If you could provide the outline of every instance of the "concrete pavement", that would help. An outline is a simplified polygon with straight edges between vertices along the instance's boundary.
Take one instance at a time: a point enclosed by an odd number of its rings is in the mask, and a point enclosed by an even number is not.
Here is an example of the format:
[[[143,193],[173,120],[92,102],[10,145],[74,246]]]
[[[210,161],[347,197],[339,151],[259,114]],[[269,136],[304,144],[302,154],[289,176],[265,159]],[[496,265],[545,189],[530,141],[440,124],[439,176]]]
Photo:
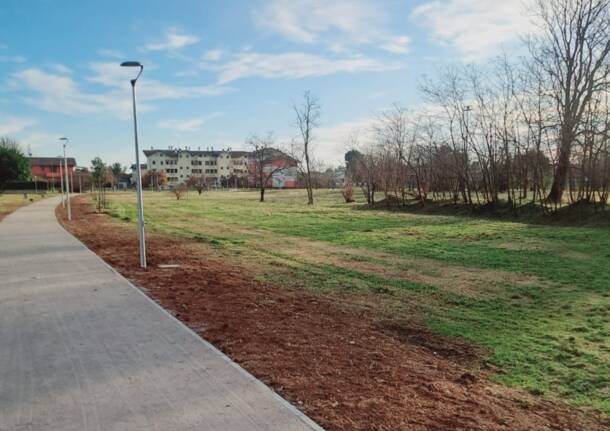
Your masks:
[[[0,222],[0,430],[79,430],[161,430],[165,431],[180,430],[274,430],[281,431],[322,430],[316,424],[163,310],[61,227],[53,215],[60,198],[52,198],[23,207]]]

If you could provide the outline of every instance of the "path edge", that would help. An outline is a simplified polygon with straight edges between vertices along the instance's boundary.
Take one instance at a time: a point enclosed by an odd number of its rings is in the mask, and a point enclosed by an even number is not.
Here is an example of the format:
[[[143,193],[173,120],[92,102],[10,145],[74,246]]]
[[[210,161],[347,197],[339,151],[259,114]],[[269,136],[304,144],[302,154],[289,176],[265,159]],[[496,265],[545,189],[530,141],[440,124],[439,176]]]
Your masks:
[[[267,391],[271,392],[274,398],[289,411],[313,431],[325,431],[324,429],[296,407],[264,383],[234,361],[228,356],[216,347],[206,340],[151,298],[142,290],[121,274],[113,267],[66,229],[57,217],[55,210],[59,204],[53,207],[53,216],[58,224],[64,231],[78,242],[81,246],[98,259],[108,268],[114,273],[126,281],[128,285],[136,291],[173,321],[184,328],[193,336],[206,347],[210,349],[241,374],[257,385]],[[8,215],[14,214],[22,208],[19,208]]]

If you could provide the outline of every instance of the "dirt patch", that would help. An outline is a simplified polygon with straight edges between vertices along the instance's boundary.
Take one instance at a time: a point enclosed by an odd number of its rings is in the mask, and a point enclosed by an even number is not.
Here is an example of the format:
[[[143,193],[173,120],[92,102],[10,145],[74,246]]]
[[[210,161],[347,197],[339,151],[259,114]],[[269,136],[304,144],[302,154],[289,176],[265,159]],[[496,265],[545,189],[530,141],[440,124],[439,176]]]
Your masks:
[[[99,255],[180,319],[328,430],[603,430],[608,424],[561,403],[541,400],[523,392],[488,382],[484,373],[476,372],[468,365],[477,360],[478,351],[468,344],[434,335],[411,320],[386,322],[377,320],[373,307],[351,305],[350,297],[313,294],[305,291],[284,289],[256,281],[249,272],[222,258],[211,249],[188,241],[150,235],[147,244],[149,268],[144,271],[138,267],[137,238],[134,226],[95,213],[87,197],[76,198],[73,206],[74,222],[66,222],[59,207],[58,214],[66,227]],[[179,263],[181,268],[160,269],[158,264]],[[364,300],[360,295],[353,303],[358,304]],[[375,297],[368,298],[373,305]]]

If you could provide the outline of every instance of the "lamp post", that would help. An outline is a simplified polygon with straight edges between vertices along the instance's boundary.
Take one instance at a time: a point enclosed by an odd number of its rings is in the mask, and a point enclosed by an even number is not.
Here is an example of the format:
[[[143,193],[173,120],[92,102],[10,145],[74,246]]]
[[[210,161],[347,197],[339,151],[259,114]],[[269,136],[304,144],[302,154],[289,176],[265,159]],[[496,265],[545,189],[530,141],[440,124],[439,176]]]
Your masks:
[[[61,164],[61,156],[58,156],[59,164],[58,162],[59,169],[60,183],[61,199],[62,207],[65,208],[64,188],[63,179],[63,172]]]
[[[134,130],[135,145],[136,177],[137,199],[138,205],[138,219],[139,241],[140,266],[146,269],[146,253],[145,240],[144,221],[142,197],[142,187],[141,170],[139,158],[139,148],[137,123],[136,100],[135,86],[137,81],[143,70],[143,66],[141,63],[133,61],[122,62],[121,67],[137,67],[140,69],[138,74],[135,79],[130,80],[132,91],[133,112]]]
[[[66,155],[66,143],[70,140],[65,137],[61,137],[59,141],[63,141],[63,151],[64,163],[65,181],[65,186],[67,201],[67,208],[68,220],[71,221],[72,219],[71,213],[70,192],[70,187],[68,171],[68,167]]]

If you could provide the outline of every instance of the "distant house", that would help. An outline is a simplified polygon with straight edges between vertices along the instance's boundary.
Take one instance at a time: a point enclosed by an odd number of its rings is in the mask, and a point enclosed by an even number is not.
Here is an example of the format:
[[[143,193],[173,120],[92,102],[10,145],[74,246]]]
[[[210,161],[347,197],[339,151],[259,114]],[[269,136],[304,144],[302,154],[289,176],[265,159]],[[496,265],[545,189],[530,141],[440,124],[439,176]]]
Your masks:
[[[123,173],[121,173],[116,179],[117,188],[122,190],[127,189],[129,188],[132,183],[132,180],[133,174]],[[135,164],[134,167],[135,169]]]
[[[35,180],[48,182],[50,184],[59,185],[62,181],[60,177],[64,171],[64,159],[61,157],[30,157],[28,159],[31,175]],[[74,158],[67,158],[68,171],[68,175],[72,177],[76,162]]]
[[[137,175],[136,164],[132,164],[130,167],[131,171],[131,179],[130,177],[131,184],[136,184],[137,182]],[[142,178],[147,172],[147,164],[140,164],[140,169]]]

